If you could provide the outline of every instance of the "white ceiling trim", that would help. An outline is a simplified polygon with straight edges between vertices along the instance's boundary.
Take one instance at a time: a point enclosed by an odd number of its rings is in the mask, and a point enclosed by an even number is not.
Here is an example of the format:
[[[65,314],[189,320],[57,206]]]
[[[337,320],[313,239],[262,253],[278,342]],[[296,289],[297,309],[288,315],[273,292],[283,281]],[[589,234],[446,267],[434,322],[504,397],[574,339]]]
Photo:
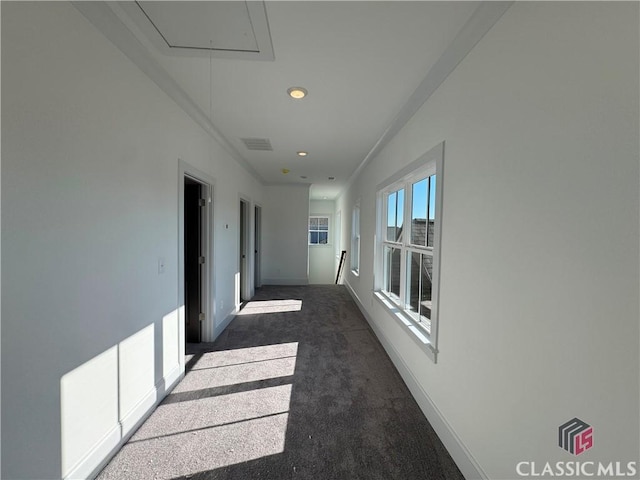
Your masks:
[[[170,97],[198,124],[214,139],[244,168],[260,183],[265,184],[264,180],[236,149],[217,129],[206,114],[198,107],[177,83],[158,63],[112,10],[106,2],[100,1],[73,1],[72,4],[109,40],[117,47]]]
[[[381,151],[391,140],[407,123],[482,38],[494,25],[514,2],[510,1],[487,1],[480,4],[466,23],[440,57],[432,66],[424,79],[409,98],[398,114],[350,177],[338,197],[348,189],[366,165],[381,152]]]

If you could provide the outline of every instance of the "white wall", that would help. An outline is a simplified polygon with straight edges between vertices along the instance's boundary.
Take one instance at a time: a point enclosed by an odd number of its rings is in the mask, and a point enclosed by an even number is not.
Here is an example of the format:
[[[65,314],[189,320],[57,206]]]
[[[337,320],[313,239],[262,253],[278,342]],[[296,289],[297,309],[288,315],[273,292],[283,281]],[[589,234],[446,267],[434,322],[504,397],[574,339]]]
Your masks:
[[[576,416],[595,427],[595,446],[580,457],[580,461],[638,461],[639,272],[638,223],[639,214],[638,113],[639,67],[638,4],[516,2],[382,152],[367,166],[337,203],[337,209],[347,213],[360,198],[362,245],[360,277],[347,272],[346,279],[420,403],[467,474],[496,479],[517,478],[515,467],[519,461],[552,462],[577,460],[556,445],[557,427]],[[375,186],[443,140],[445,148],[439,347],[438,364],[432,363],[395,320],[372,298],[375,219]],[[343,228],[350,230],[350,215],[343,215]]]
[[[335,202],[332,200],[310,200],[310,216],[316,215],[329,217],[329,237],[328,244],[324,245],[309,245],[309,284],[331,284],[335,282],[336,271],[335,270],[335,225],[334,221],[335,215]]]
[[[262,284],[301,285],[308,283],[308,248],[307,243],[309,207],[309,186],[292,186],[279,185],[264,187],[262,238],[263,243],[262,258]]]
[[[226,306],[216,312],[216,325],[232,313],[237,262],[238,234],[238,195],[250,191],[254,200],[261,201],[262,187],[133,64],[88,23],[70,3],[36,3],[6,3],[2,5],[2,243],[4,260],[2,267],[2,478],[56,478],[70,474],[80,478],[90,472],[121,440],[121,429],[125,436],[181,373],[178,285],[178,158],[214,178],[214,300]],[[165,259],[165,274],[158,274],[158,256]]]

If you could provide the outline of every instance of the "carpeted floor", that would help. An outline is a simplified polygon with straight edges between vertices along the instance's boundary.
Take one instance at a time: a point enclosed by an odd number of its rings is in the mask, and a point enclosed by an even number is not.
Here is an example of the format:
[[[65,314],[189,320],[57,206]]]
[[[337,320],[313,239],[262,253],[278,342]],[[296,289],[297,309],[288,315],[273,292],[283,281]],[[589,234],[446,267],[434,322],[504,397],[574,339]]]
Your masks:
[[[214,344],[188,345],[187,375],[100,474],[100,480],[157,479],[192,479],[251,480],[256,479],[379,480],[457,480],[463,478],[407,389],[401,378],[344,287],[343,286],[262,287]]]

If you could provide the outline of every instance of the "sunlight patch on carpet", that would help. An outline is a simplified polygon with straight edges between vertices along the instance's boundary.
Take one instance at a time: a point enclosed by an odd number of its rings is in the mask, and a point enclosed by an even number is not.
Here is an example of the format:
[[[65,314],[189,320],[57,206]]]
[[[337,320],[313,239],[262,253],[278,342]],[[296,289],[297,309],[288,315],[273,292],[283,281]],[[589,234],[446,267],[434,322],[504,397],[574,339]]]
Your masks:
[[[100,476],[104,479],[112,479],[111,472],[135,471],[137,478],[171,479],[184,476],[188,476],[283,453],[285,446],[292,391],[292,383],[294,374],[298,349],[298,342],[284,343],[205,353],[168,397],[174,396],[175,401],[162,403],[148,420],[144,423]],[[261,380],[278,379],[283,384],[277,385],[262,384]]]
[[[289,299],[287,300],[250,301],[236,315],[248,315],[272,313],[297,312],[302,310],[302,300]]]

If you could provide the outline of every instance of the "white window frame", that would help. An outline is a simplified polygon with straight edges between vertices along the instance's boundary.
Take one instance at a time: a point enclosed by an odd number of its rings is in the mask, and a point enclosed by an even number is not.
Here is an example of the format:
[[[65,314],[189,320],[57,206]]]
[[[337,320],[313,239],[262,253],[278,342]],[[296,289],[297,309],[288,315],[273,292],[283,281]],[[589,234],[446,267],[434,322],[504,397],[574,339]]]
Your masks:
[[[355,276],[359,276],[360,256],[360,204],[358,201],[354,206],[352,212],[351,244],[351,252],[350,259],[351,271]]]
[[[331,238],[331,229],[332,231],[331,220],[332,220],[330,215],[317,214],[317,215],[309,215],[308,236],[308,245],[314,247],[326,247],[332,245]],[[312,230],[310,224],[310,220],[315,218],[327,220],[327,231],[317,230]],[[311,243],[311,232],[327,233],[327,243]]]
[[[409,334],[426,352],[435,364],[438,352],[437,345],[439,316],[440,266],[444,157],[444,141],[377,186],[377,222],[374,287],[375,296],[391,316],[405,326]],[[411,311],[407,296],[407,259],[412,251],[433,255],[432,284],[432,303],[430,325],[427,329],[415,313]],[[432,175],[436,175],[435,214],[433,247],[419,247],[411,244],[412,184]],[[389,194],[404,188],[403,235],[399,242],[386,240],[387,226],[387,199]],[[385,292],[384,246],[391,246],[400,249],[400,296]]]

